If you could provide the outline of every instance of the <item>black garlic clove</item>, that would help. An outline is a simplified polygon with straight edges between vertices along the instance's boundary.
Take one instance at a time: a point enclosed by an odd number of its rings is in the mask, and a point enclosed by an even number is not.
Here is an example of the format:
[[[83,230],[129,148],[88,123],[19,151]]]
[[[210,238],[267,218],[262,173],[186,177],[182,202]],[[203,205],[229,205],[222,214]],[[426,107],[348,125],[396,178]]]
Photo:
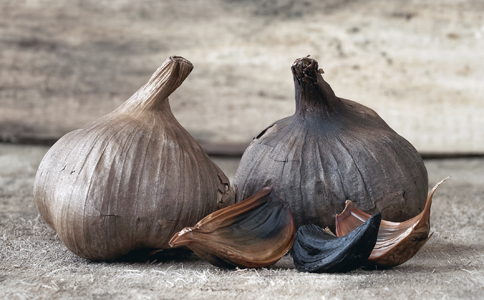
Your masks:
[[[365,264],[373,249],[376,243],[379,227],[381,220],[381,214],[379,213],[374,215],[361,225],[346,235],[339,238],[328,233],[314,224],[301,226],[297,232],[291,253],[296,267],[299,271],[317,273],[324,273],[347,272],[357,269]]]
[[[265,267],[273,264],[289,251],[294,241],[295,229],[290,208],[288,204],[280,199],[270,187],[265,187],[257,193],[243,201],[219,210],[202,219],[193,227],[187,227],[173,236],[169,243],[173,247],[186,246],[201,258],[216,266],[226,268]]]

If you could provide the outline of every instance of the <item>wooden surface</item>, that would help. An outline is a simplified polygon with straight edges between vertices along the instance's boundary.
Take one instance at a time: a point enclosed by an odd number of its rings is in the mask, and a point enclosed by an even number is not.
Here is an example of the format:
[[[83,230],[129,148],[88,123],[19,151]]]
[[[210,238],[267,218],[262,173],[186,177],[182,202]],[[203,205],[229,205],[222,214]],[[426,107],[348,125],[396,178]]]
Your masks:
[[[175,115],[198,141],[208,144],[246,144],[269,124],[294,112],[294,91],[290,67],[295,59],[309,54],[318,60],[325,72],[324,76],[338,96],[357,101],[376,110],[389,125],[406,138],[422,153],[484,153],[484,105],[484,54],[484,3],[478,0],[450,1],[339,1],[194,1],[187,3],[176,1],[66,1],[40,0],[26,1],[6,0],[0,2],[0,141],[41,140],[53,141],[68,131],[81,127],[114,109],[146,82],[157,67],[170,55],[182,55],[195,65],[194,71],[170,100]]]

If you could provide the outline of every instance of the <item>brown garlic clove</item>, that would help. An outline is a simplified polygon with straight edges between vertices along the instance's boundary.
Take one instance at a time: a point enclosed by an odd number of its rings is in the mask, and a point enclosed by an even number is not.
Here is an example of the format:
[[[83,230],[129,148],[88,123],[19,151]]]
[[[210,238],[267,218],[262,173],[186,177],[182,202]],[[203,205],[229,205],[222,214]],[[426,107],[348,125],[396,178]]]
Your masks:
[[[275,263],[290,250],[293,244],[295,235],[295,229],[289,205],[280,199],[270,187],[265,187],[257,193],[243,201],[219,210],[205,217],[194,226],[185,228],[173,236],[169,243],[173,247],[185,246],[195,252],[199,257],[204,259],[216,266],[229,268],[240,267],[264,267]]]
[[[438,183],[430,192],[427,198],[424,210],[418,215],[404,222],[393,222],[382,220],[379,229],[377,242],[368,260],[370,264],[373,264],[379,267],[388,268],[402,264],[410,259],[418,252],[431,236],[432,234],[429,235],[430,227],[430,211],[433,195],[439,185],[449,178],[449,176]],[[368,219],[371,216],[356,208],[350,200],[347,200],[345,209],[342,213],[336,216],[336,233],[338,237],[344,236],[352,231]]]

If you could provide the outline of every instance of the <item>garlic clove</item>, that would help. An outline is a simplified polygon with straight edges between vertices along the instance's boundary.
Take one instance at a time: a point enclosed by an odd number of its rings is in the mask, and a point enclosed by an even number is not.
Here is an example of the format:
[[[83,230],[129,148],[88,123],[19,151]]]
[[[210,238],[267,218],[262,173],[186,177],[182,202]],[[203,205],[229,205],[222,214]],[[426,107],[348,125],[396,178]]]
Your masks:
[[[418,215],[404,222],[393,222],[382,220],[378,234],[378,238],[375,246],[369,258],[369,263],[384,268],[390,268],[402,264],[412,258],[423,246],[431,236],[432,234],[429,235],[430,227],[430,210],[432,202],[432,197],[439,185],[449,178],[449,176],[438,183],[430,192],[427,198],[424,210]],[[356,208],[350,200],[347,200],[345,209],[342,213],[336,216],[336,232],[337,236],[344,236],[348,234],[368,219],[370,215]]]
[[[295,230],[290,209],[287,203],[280,199],[270,187],[266,187],[245,200],[214,212],[201,220],[195,226],[185,228],[173,236],[169,243],[171,247],[186,246],[201,258],[216,266],[228,268],[241,267],[265,267],[273,264],[289,251],[294,241]]]
[[[374,215],[348,234],[341,237],[335,237],[314,224],[301,226],[297,231],[294,244],[291,253],[293,257],[296,268],[300,271],[318,273],[346,272],[357,269],[365,264],[377,240],[378,230],[382,215],[378,213]]]

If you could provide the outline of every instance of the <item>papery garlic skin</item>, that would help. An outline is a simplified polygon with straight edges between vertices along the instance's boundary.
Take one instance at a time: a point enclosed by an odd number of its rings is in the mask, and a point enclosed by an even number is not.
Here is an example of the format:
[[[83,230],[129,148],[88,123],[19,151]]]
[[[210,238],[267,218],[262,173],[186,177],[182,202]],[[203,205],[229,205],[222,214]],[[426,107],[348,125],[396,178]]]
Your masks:
[[[343,210],[347,199],[352,199],[357,207],[369,214],[382,213],[382,218],[394,221],[403,221],[415,216],[424,208],[428,187],[427,171],[420,155],[410,143],[394,131],[371,109],[355,102],[337,97],[329,85],[323,79],[317,61],[306,57],[295,61],[292,67],[296,92],[296,111],[294,115],[277,121],[259,134],[245,151],[234,179],[234,185],[237,190],[238,199],[243,199],[265,186],[272,186],[279,196],[290,204],[296,227],[306,224],[313,224],[323,227],[335,228],[334,216]]]
[[[436,184],[429,193],[424,210],[418,215],[411,219],[401,222],[391,222],[384,220],[381,221],[376,244],[368,260],[369,264],[378,266],[380,268],[390,268],[404,263],[410,259],[422,248],[432,235],[430,232],[430,212],[434,193],[441,184],[451,177],[447,177]],[[345,210],[340,214],[336,215],[336,233],[338,238],[347,235],[364,222],[371,216],[355,208],[350,200],[347,200]]]
[[[242,201],[214,212],[198,222],[195,226],[186,228],[173,236],[169,243],[173,247],[186,246],[198,256],[216,266],[224,268],[245,268],[249,267],[254,268],[266,267],[275,263],[291,249],[295,236],[295,229],[290,209],[286,202],[280,199],[270,187],[266,187],[252,196]]]
[[[178,123],[171,111],[167,97],[177,88],[189,74],[194,66],[182,57],[169,57],[154,74],[148,83],[116,110],[85,127],[66,134],[46,154],[39,167],[34,184],[34,197],[41,216],[57,232],[60,239],[71,251],[84,258],[95,260],[113,259],[136,249],[145,248],[164,249],[169,248],[168,241],[174,233],[187,226],[191,226],[210,213],[233,202],[233,194],[226,176],[210,159],[189,133]]]

